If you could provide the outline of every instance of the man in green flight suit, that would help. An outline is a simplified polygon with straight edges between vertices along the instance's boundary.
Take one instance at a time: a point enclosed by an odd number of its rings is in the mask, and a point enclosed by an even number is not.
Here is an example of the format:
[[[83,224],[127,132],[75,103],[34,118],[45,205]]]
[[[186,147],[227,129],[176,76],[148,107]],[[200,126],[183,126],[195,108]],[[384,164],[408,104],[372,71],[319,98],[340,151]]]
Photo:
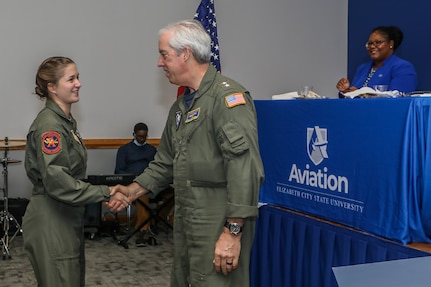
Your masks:
[[[145,193],[154,196],[172,182],[175,189],[174,259],[171,283],[173,287],[199,286],[216,287],[224,286],[241,287],[249,286],[249,260],[255,229],[255,219],[258,213],[257,207],[259,190],[264,177],[258,144],[256,112],[253,101],[248,91],[238,83],[220,74],[210,63],[210,38],[199,22],[194,20],[184,20],[166,27],[159,31],[159,55],[158,66],[162,68],[171,83],[186,87],[184,94],[180,96],[171,108],[155,159],[143,173],[136,178],[135,182],[126,187],[117,185],[112,193],[121,192],[133,200]]]

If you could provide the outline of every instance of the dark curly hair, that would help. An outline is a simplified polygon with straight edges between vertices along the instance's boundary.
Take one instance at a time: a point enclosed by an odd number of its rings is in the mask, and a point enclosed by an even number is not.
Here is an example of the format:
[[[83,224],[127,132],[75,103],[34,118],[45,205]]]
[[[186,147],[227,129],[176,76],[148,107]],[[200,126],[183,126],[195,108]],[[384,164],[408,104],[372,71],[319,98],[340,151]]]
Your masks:
[[[134,133],[136,133],[141,130],[148,131],[148,127],[145,123],[139,122],[141,123],[137,123],[134,127]]]
[[[380,26],[373,29],[372,29],[371,33],[372,33],[376,32],[381,34],[389,41],[393,40],[394,41],[394,45],[393,47],[394,51],[399,47],[402,42],[403,38],[403,33],[399,27],[395,26]]]

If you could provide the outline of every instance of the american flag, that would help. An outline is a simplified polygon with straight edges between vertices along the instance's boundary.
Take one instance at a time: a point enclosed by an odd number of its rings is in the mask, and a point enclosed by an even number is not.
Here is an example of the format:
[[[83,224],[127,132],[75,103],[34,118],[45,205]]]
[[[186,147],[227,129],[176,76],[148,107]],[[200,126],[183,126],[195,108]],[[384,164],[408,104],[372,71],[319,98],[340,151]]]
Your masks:
[[[236,93],[225,97],[225,99],[226,103],[229,108],[239,105],[244,104],[246,104],[244,97],[242,93]]]
[[[196,11],[194,18],[200,22],[209,34],[211,38],[211,61],[215,68],[219,71],[221,70],[220,65],[219,47],[217,31],[217,24],[214,6],[214,0],[202,0]]]

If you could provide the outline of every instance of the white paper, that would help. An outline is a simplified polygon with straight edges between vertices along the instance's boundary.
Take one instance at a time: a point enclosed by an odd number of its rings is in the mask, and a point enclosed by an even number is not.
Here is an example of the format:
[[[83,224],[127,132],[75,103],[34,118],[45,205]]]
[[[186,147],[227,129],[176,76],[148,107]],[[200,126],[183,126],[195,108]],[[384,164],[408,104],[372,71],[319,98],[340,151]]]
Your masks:
[[[319,95],[313,91],[309,91],[308,93],[309,94],[305,96],[301,95],[296,91],[287,93],[283,94],[275,95],[272,96],[272,100],[284,100],[303,99],[324,99],[325,97]]]
[[[373,95],[381,97],[396,97],[400,96],[399,90],[398,92],[397,90],[391,91],[379,91],[369,87],[362,87],[362,88],[355,90],[351,92],[343,93],[344,96],[348,98],[354,98],[364,94]]]
[[[298,98],[299,96],[298,92],[294,91],[295,92],[283,93],[285,94],[274,95],[272,96],[272,100],[290,100]]]

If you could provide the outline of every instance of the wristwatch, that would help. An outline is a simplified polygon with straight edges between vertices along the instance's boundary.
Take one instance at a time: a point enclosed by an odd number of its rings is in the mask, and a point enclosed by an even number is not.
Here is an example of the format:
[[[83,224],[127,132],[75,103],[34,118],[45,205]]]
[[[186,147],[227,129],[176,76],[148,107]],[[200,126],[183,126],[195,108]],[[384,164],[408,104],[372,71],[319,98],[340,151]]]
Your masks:
[[[228,228],[231,234],[236,235],[237,235],[242,232],[243,227],[237,223],[230,223],[227,221],[226,221],[224,226]]]

